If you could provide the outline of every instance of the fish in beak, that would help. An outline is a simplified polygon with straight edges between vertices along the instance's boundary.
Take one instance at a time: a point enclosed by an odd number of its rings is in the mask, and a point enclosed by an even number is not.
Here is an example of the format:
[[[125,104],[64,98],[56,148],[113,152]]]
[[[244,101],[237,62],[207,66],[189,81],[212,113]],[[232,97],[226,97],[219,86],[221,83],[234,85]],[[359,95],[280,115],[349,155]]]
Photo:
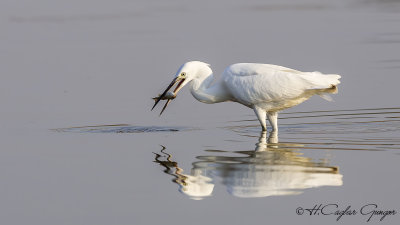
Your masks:
[[[178,77],[175,77],[162,94],[157,97],[153,98],[155,101],[155,102],[151,110],[153,110],[158,103],[162,100],[167,100],[167,101],[162,109],[161,113],[160,111],[160,117],[170,102],[175,98],[177,93],[180,89],[181,86],[185,80],[186,79],[180,76],[176,76]],[[174,90],[174,92],[171,92],[169,91],[177,82],[178,84]]]

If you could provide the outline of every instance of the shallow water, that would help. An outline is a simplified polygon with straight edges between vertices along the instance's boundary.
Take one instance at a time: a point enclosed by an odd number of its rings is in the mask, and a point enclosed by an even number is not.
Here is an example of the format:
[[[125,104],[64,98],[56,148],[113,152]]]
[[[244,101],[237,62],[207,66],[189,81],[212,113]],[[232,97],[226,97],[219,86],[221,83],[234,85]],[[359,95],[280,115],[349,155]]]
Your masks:
[[[323,148],[324,145],[334,145],[328,149],[357,150],[375,150],[400,149],[400,142],[398,134],[400,127],[400,108],[378,108],[376,109],[359,109],[345,110],[304,112],[282,113],[280,120],[280,128],[285,135],[291,135],[296,137],[286,137],[287,142],[293,139],[296,143],[307,144],[307,148]],[[228,128],[242,135],[255,136],[248,133],[256,133],[259,128],[256,120],[247,120],[243,121],[235,121],[232,123],[242,123],[254,122],[256,125],[235,125]],[[297,136],[302,133],[302,137]]]
[[[366,205],[363,211],[374,209],[399,211],[400,107],[398,103],[400,63],[400,3],[396,1],[362,0],[338,1],[318,0],[224,1],[98,1],[88,0],[56,2],[48,0],[20,1],[3,0],[0,9],[0,62],[1,141],[0,160],[0,217],[3,224],[221,224],[365,224],[371,214],[362,215],[361,208]],[[334,103],[316,97],[279,114],[279,136],[269,133],[261,133],[259,124],[251,110],[233,103],[206,105],[195,101],[185,88],[159,117],[159,110],[149,111],[154,103],[151,98],[163,91],[180,65],[187,60],[202,60],[210,64],[217,76],[227,65],[238,62],[260,62],[276,64],[304,71],[342,74],[338,95],[332,95]],[[342,216],[310,214],[307,210],[324,204],[329,212],[351,208],[358,214]],[[398,224],[400,217],[398,213],[384,217],[373,216],[367,224]]]

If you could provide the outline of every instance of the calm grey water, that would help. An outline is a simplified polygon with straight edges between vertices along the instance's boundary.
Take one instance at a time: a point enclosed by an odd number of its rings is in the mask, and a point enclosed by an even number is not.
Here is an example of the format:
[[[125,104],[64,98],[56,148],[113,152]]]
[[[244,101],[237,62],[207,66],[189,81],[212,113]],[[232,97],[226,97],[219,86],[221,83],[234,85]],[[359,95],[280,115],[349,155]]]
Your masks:
[[[122,0],[20,1],[3,0],[0,4],[0,114],[1,149],[0,154],[0,220],[3,224],[173,224],[398,224],[400,220],[399,188],[400,152],[400,88],[400,2],[395,0],[345,0],[197,1],[126,1]],[[198,102],[184,89],[160,118],[157,112],[150,112],[153,97],[164,89],[180,65],[189,60],[200,60],[211,64],[216,75],[230,64],[240,62],[261,62],[281,65],[300,70],[342,74],[342,79],[334,103],[316,97],[279,115],[280,132],[278,138],[261,132],[253,111],[234,103],[207,105]],[[306,210],[326,206],[325,213],[333,213],[337,210],[355,210],[357,215],[345,215],[338,220],[338,215],[311,214]],[[380,216],[368,214],[372,209],[386,211],[397,210],[397,215]]]

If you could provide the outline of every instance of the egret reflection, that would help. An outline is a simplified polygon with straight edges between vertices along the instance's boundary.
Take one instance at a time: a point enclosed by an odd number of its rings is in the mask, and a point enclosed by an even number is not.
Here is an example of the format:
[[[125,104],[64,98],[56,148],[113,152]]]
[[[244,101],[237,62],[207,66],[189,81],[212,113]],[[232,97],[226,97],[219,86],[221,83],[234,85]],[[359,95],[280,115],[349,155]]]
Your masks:
[[[215,185],[215,180],[220,180],[230,194],[236,197],[249,198],[301,194],[304,189],[326,186],[341,186],[343,183],[342,176],[339,172],[338,167],[330,166],[327,158],[318,162],[314,159],[302,156],[295,144],[277,144],[277,137],[272,132],[267,140],[265,132],[262,132],[259,141],[256,145],[256,149],[247,151],[234,151],[206,150],[209,155],[196,156],[196,161],[192,163],[192,167],[190,173],[186,173],[179,167],[178,162],[173,160],[172,155],[168,153],[165,147],[159,153],[155,153],[155,162],[164,167],[164,173],[174,176],[173,181],[179,185],[179,191],[193,199],[203,199],[204,197],[211,196]]]
[[[198,200],[211,195],[213,191],[214,186],[211,176],[203,174],[203,171],[200,169],[192,169],[191,174],[184,174],[182,169],[179,167],[177,162],[172,160],[172,156],[169,153],[165,152],[166,147],[162,146],[163,147],[160,153],[155,153],[155,162],[159,164],[165,168],[164,173],[168,174],[174,177],[172,180],[173,182],[178,184],[180,192],[189,196],[193,199]]]

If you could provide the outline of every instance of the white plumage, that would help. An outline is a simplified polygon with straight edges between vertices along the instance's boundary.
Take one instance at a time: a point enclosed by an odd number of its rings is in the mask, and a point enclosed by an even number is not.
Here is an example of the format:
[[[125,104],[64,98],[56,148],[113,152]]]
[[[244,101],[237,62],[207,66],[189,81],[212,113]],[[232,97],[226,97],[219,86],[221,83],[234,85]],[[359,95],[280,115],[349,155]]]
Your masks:
[[[337,92],[337,86],[340,82],[340,75],[332,74],[325,75],[318,72],[303,72],[280,66],[267,64],[247,63],[242,63],[234,64],[226,68],[223,73],[221,79],[213,83],[213,74],[208,64],[197,61],[192,61],[184,64],[178,70],[174,79],[162,95],[157,98],[153,108],[161,99],[165,99],[169,89],[178,82],[178,84],[174,91],[174,97],[184,85],[190,84],[192,95],[198,100],[205,103],[214,103],[228,101],[233,101],[244,105],[254,110],[262,126],[263,130],[266,130],[266,117],[268,117],[274,132],[278,131],[277,118],[278,112],[284,109],[292,107],[301,103],[316,94],[328,100],[331,99],[325,94]],[[169,99],[163,109],[167,106],[171,99]]]
[[[315,94],[315,90],[328,89],[339,84],[340,75],[323,75],[318,72],[302,72],[280,66],[265,64],[243,63],[230,65],[223,73],[223,79],[228,89],[237,101],[252,108],[257,106],[267,111],[279,111],[283,109],[291,107],[300,103],[310,97],[310,92]]]

